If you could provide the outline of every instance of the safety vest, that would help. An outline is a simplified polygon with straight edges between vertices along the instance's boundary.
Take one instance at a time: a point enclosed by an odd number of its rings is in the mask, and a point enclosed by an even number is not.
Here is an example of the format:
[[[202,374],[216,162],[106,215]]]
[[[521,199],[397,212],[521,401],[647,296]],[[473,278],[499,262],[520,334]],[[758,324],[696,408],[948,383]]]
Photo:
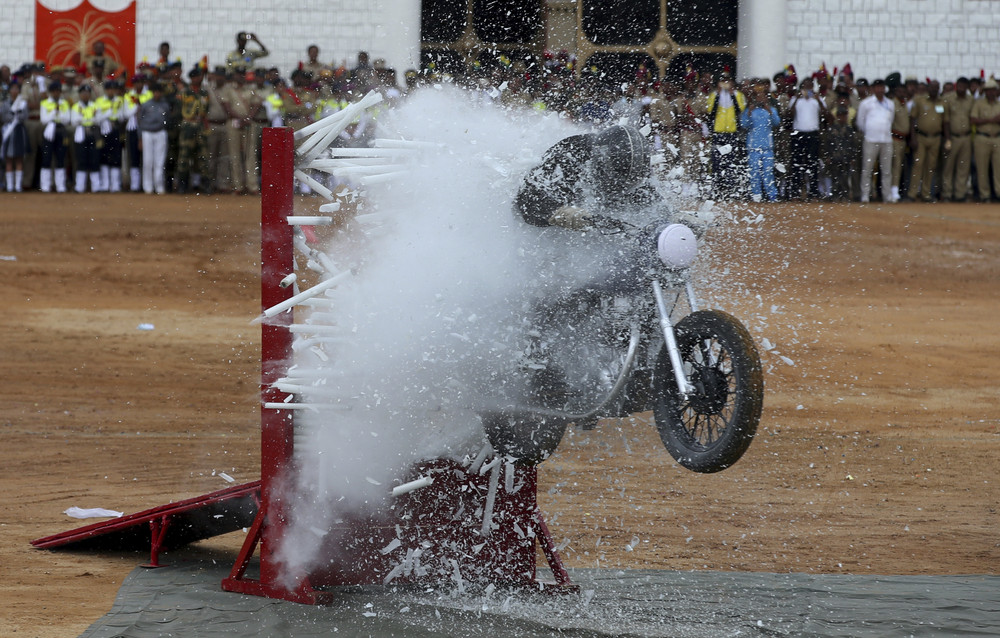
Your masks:
[[[345,100],[338,100],[334,98],[330,98],[328,99],[321,99],[317,101],[315,112],[316,119],[319,119],[325,115],[329,115],[346,108],[351,104]]]
[[[280,113],[283,111],[283,100],[279,94],[274,91],[267,96],[266,100],[275,113]]]
[[[58,102],[50,97],[48,97],[40,103],[40,117],[43,122],[55,121],[58,124],[69,124],[71,109],[69,102],[64,98],[60,98]]]
[[[91,101],[88,103],[79,102],[73,106],[73,110],[80,118],[80,124],[85,127],[89,127],[95,125],[98,111],[97,105],[95,101]]]
[[[124,100],[121,96],[115,96],[113,99],[106,96],[101,96],[95,100],[99,112],[103,113],[107,113],[108,120],[112,122],[116,122],[122,117],[122,108]]]

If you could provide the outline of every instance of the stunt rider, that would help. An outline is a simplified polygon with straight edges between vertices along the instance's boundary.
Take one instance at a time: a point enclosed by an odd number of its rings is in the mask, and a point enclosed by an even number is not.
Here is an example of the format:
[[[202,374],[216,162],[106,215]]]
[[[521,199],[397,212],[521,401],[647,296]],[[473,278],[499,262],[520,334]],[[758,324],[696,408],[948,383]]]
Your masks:
[[[705,229],[700,222],[677,213],[662,198],[652,184],[649,143],[639,130],[632,126],[616,125],[596,133],[576,135],[561,140],[544,153],[541,163],[529,171],[523,181],[515,202],[516,210],[527,223],[538,227],[555,226],[575,230],[597,229],[601,230],[622,229],[620,213],[657,207],[661,212],[661,217],[687,225],[699,236]]]
[[[648,142],[638,129],[632,126],[616,125],[596,133],[576,135],[561,140],[544,153],[541,163],[530,170],[523,180],[515,201],[515,209],[527,224],[539,227],[556,227],[585,232],[591,230],[607,234],[625,232],[638,237],[649,237],[650,245],[670,253],[676,250],[663,242],[691,242],[704,231],[704,225],[697,220],[679,213],[664,200],[653,185]],[[550,363],[542,335],[560,308],[578,306],[578,301],[602,290],[626,293],[646,284],[641,274],[649,264],[642,256],[649,254],[640,241],[605,271],[600,279],[536,307],[532,323],[537,328],[528,333],[532,338],[523,367],[532,370],[531,393],[532,401],[553,407],[562,403],[568,390],[564,382],[564,375]],[[625,221],[641,211],[651,211],[655,226],[639,228]],[[671,226],[683,232],[662,232]],[[593,423],[582,424],[589,428]]]

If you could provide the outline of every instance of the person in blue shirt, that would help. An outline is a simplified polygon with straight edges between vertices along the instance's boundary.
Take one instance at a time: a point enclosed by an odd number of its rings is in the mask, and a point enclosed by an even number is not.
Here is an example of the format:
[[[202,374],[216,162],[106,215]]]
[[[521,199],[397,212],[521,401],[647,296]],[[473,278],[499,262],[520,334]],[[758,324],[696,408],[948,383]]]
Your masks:
[[[758,84],[750,94],[749,107],[740,114],[740,125],[747,131],[746,146],[748,155],[751,192],[754,201],[762,201],[762,192],[768,201],[776,201],[777,197],[774,175],[774,147],[773,130],[779,126],[780,120],[776,107],[770,103],[764,87]]]

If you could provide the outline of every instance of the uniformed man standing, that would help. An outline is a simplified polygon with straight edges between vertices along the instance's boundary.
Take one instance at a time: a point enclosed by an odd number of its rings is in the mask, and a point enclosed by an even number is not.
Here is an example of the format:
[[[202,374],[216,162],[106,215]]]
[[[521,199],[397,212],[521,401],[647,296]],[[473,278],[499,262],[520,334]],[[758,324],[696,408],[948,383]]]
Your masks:
[[[222,101],[222,95],[226,89],[226,69],[220,66],[214,69],[210,76],[210,81],[207,87],[206,139],[207,172],[205,176],[208,181],[207,188],[209,192],[229,189],[228,126],[228,116]]]
[[[86,193],[88,175],[90,176],[91,192],[100,191],[100,150],[98,143],[100,136],[98,124],[98,108],[96,103],[92,98],[92,92],[89,84],[83,84],[79,89],[79,101],[72,107],[71,118],[71,125],[74,129],[75,155],[75,193]]]
[[[227,133],[227,150],[229,155],[230,175],[233,192],[240,194],[247,192],[248,167],[246,161],[246,150],[249,145],[251,114],[250,97],[246,84],[246,75],[242,72],[235,72],[232,76],[233,81],[226,84],[219,96],[220,100],[228,118]]]
[[[176,193],[183,194],[188,192],[189,187],[200,188],[202,174],[206,174],[205,141],[205,122],[208,109],[208,93],[203,87],[203,71],[196,66],[188,73],[189,83],[179,97],[181,117],[178,135],[178,155],[176,171]]]
[[[949,126],[951,145],[945,149],[945,158],[941,183],[941,200],[965,201],[967,196],[969,181],[972,149],[970,116],[974,101],[969,92],[969,80],[961,76],[955,83],[955,91],[948,96]]]
[[[993,175],[992,182],[994,195],[1000,196],[1000,100],[1000,87],[994,78],[990,78],[983,86],[985,96],[974,104],[970,114],[970,121],[976,128],[974,146],[978,178],[979,202],[990,202],[990,183],[989,178],[991,167]]]
[[[51,192],[54,180],[56,192],[62,193],[66,192],[66,156],[68,147],[67,128],[70,124],[71,108],[69,101],[62,97],[62,88],[60,82],[51,82],[48,87],[48,96],[40,103],[40,120],[43,130],[42,157],[39,184],[42,192]],[[56,165],[53,170],[53,159]]]
[[[27,67],[21,91],[28,104],[28,118],[25,124],[29,142],[28,150],[24,158],[24,171],[22,187],[26,191],[37,185],[36,172],[37,159],[41,152],[43,141],[43,127],[40,120],[40,104],[46,96],[42,86],[38,83],[38,78],[42,71],[41,66],[32,64]]]
[[[121,85],[112,79],[104,83],[104,94],[96,100],[102,144],[100,160],[100,192],[120,192],[122,188],[121,168],[122,164],[122,122],[124,114],[124,100],[120,94]]]
[[[933,201],[932,190],[934,179],[938,172],[938,157],[943,141],[947,146],[950,139],[948,105],[939,95],[940,84],[933,80],[927,84],[927,94],[914,99],[911,115],[911,149],[915,151],[908,192],[908,200],[915,200],[919,196],[926,202]]]
[[[893,147],[891,201],[896,202],[900,200],[900,187],[905,164],[905,157],[908,151],[911,126],[909,110],[907,105],[908,99],[908,90],[901,82],[893,85],[893,100],[895,104],[894,117],[892,124]]]

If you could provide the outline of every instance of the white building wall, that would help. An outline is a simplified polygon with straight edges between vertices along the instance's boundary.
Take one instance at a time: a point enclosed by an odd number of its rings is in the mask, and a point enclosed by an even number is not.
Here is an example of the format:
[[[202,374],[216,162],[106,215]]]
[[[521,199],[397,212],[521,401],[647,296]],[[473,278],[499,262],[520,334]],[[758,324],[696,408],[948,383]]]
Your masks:
[[[279,67],[286,75],[301,61],[307,60],[306,49],[310,44],[319,45],[321,62],[354,65],[359,50],[368,50],[371,60],[383,58],[396,69],[401,83],[403,71],[419,63],[419,23],[420,0],[171,0],[136,0],[136,63],[145,58],[155,62],[160,41],[170,41],[172,58],[180,57],[187,70],[204,55],[209,55],[209,65],[224,64],[226,54],[235,48],[235,34],[242,30],[254,32],[270,51],[270,56],[261,60],[262,65]],[[0,64],[7,64],[14,68],[34,57],[35,0],[0,0]],[[119,11],[129,4],[127,0],[91,0],[91,4],[105,11]],[[42,0],[52,10],[66,10],[79,5],[81,0]]]
[[[824,61],[829,71],[850,63],[856,78],[865,77],[870,80],[898,70],[903,76],[930,77],[944,81],[977,74],[984,68],[987,77],[993,73],[1000,75],[1000,3],[984,0],[786,0],[785,49],[788,63],[794,64],[800,78],[817,69]]]

